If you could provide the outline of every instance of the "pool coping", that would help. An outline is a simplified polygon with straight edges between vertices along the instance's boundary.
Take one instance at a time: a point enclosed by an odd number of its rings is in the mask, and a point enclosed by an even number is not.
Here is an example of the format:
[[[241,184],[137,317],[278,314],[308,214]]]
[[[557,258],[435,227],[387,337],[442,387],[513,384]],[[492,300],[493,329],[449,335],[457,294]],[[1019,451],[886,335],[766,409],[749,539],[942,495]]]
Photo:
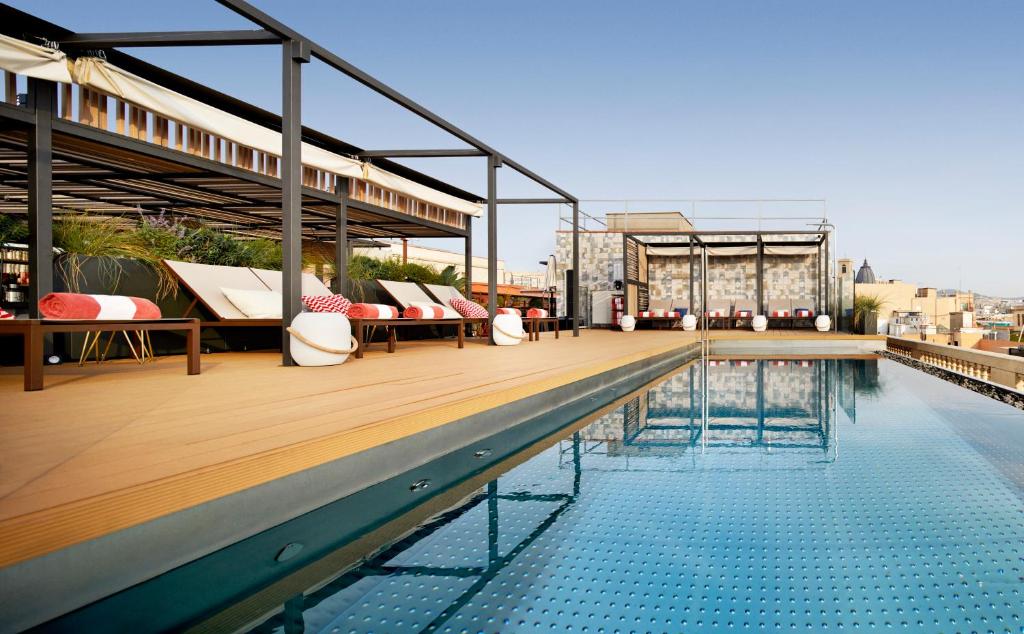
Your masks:
[[[880,351],[881,356],[889,360],[895,361],[964,388],[1024,411],[1024,394],[1013,389],[993,382],[969,376],[901,355],[886,351]]]

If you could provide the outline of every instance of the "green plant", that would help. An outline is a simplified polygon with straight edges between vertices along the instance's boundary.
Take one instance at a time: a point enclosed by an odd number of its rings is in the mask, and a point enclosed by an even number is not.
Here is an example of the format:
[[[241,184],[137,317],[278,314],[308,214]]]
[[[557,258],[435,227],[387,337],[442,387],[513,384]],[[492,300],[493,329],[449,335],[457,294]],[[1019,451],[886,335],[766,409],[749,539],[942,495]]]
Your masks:
[[[16,217],[4,214],[0,214],[0,244],[11,242],[23,242],[27,240],[28,234],[28,226],[26,222]]]
[[[465,287],[465,278],[459,274],[454,265],[449,265],[440,272],[438,284],[450,286],[454,287],[465,295],[467,291]]]
[[[83,266],[90,260],[96,261],[98,269],[111,290],[116,290],[124,274],[119,258],[137,260],[150,267],[158,276],[157,298],[162,297],[177,290],[173,279],[160,263],[157,255],[145,245],[139,242],[132,229],[126,229],[123,219],[89,216],[82,214],[64,214],[53,222],[53,246],[63,251],[58,257],[58,272],[69,291],[78,292],[84,279]]]
[[[854,314],[854,324],[855,328],[862,328],[865,318],[870,314],[875,313],[879,313],[884,305],[884,301],[877,296],[871,295],[859,295],[855,297],[853,310]]]

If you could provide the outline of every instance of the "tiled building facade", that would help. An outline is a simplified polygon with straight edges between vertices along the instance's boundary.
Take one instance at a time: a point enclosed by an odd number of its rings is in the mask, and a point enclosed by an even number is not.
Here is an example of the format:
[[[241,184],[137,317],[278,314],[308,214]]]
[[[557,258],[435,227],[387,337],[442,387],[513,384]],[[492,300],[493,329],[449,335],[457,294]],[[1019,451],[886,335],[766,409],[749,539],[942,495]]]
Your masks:
[[[615,290],[615,282],[623,280],[623,234],[619,232],[580,232],[580,295],[585,315],[590,291]],[[817,255],[807,255],[771,255],[764,258],[764,301],[782,298],[817,298],[818,268]],[[709,256],[708,293],[709,299],[732,300],[756,300],[756,255],[751,255]],[[688,303],[690,292],[690,266],[688,257],[653,256],[649,258],[649,290],[651,299],[673,299]],[[559,272],[559,293],[563,298],[565,274],[572,266],[572,233],[560,231],[557,235],[556,253]],[[700,298],[700,257],[695,253],[694,276],[694,297]],[[648,242],[680,240],[678,236],[650,236],[643,239]],[[559,304],[559,314],[565,315],[566,301]],[[736,236],[732,240],[742,240],[750,237]],[[724,236],[715,240],[728,241],[730,237]]]

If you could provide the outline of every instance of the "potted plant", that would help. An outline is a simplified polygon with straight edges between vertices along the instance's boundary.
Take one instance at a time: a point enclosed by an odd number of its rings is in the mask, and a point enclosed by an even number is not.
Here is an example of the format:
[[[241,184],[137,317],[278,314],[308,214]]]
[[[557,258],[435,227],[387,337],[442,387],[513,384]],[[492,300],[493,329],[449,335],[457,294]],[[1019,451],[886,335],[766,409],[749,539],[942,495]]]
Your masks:
[[[863,334],[877,334],[878,318],[884,303],[879,297],[871,295],[857,295],[854,300],[854,327]]]

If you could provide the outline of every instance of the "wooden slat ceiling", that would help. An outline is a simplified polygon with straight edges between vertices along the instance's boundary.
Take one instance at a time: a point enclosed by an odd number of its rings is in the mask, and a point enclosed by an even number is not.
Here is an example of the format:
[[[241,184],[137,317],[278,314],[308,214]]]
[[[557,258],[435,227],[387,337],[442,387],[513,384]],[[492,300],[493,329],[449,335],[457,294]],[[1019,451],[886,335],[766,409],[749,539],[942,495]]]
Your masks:
[[[210,226],[231,233],[280,239],[281,192],[276,179],[264,184],[137,153],[118,147],[55,132],[53,139],[53,197],[55,211],[83,212],[113,216],[157,215],[161,212],[200,219]],[[23,214],[27,213],[27,166],[26,135],[21,129],[0,130],[0,213]],[[361,209],[349,208],[348,232],[351,238],[424,237],[454,237],[459,235],[438,227],[421,224],[411,215],[407,221]],[[304,240],[334,241],[335,203],[304,194],[302,223]]]

